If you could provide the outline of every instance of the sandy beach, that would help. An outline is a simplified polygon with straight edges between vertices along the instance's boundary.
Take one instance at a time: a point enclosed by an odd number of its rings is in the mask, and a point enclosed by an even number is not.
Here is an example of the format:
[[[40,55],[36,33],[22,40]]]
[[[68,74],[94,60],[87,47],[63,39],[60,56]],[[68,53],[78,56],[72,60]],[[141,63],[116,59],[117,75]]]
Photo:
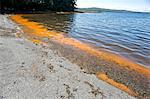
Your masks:
[[[0,15],[0,99],[134,99],[136,98],[123,91],[103,81],[96,77],[102,78],[95,75],[97,71],[90,67],[84,65],[88,65],[88,62],[84,64],[82,60],[79,60],[82,62],[77,62],[76,58],[70,58],[70,52],[66,53],[67,52],[63,50],[68,50],[73,48],[62,46],[56,42],[49,42],[47,38],[43,38],[42,40],[32,39],[23,32],[28,32],[21,28],[17,24],[13,22],[9,19],[9,15]],[[74,52],[81,52],[77,49],[72,52],[75,56]],[[100,63],[108,65],[104,62]],[[135,72],[131,72],[131,74],[135,74]],[[122,77],[121,75],[116,77]],[[138,77],[143,77],[144,79],[143,75]],[[79,54],[83,53],[84,55],[84,51]],[[149,83],[146,79],[147,83],[145,84]],[[82,56],[85,57],[87,56]],[[108,66],[109,67],[110,63]]]

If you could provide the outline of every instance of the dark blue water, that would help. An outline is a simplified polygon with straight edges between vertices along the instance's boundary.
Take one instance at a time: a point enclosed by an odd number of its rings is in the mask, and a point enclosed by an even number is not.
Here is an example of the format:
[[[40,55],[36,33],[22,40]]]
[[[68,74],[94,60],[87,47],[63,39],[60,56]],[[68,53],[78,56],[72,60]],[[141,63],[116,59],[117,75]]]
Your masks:
[[[150,65],[150,14],[146,13],[135,13],[123,12],[125,13],[117,12],[105,12],[101,13],[84,13],[61,15],[51,14],[45,15],[41,15],[35,16],[37,15],[30,16],[30,19],[43,23],[46,26],[51,30],[54,30],[59,31],[64,33],[68,33],[69,36],[89,44],[97,48],[101,48],[123,56],[134,61],[139,64],[149,67]]]

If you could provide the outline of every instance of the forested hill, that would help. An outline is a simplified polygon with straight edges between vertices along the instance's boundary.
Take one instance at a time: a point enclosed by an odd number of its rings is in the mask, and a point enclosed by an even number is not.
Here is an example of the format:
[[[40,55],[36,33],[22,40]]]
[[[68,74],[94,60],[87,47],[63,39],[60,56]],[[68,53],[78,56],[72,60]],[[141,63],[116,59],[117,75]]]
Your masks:
[[[0,0],[0,11],[7,11],[5,10],[9,11],[7,10],[12,11],[20,11],[35,10],[33,11],[39,10],[37,11],[42,10],[58,11],[74,11],[76,3],[76,0]]]
[[[136,11],[122,10],[111,9],[101,8],[97,8],[93,7],[91,8],[79,8],[74,11],[76,11],[86,13],[94,13],[107,12],[120,12],[125,13],[123,12],[134,13],[150,13],[150,12],[140,12]]]
[[[97,8],[91,7],[93,8],[80,8],[76,9],[76,11],[83,12],[87,13],[85,12],[90,13],[94,13],[107,12],[131,12],[129,11],[123,10],[119,10],[107,9],[101,8]]]

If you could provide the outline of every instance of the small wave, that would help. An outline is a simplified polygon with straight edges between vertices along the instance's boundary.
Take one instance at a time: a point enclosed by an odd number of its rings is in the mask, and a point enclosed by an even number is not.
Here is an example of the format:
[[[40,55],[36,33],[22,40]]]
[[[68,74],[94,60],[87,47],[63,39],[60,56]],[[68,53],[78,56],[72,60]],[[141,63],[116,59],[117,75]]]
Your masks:
[[[145,65],[146,61],[149,60],[147,56],[150,52],[150,27],[149,29],[150,23],[150,14],[140,13],[118,13],[109,12],[105,13],[101,13],[83,14],[67,15],[63,16],[51,15],[53,16],[47,15],[49,16],[44,15],[39,18],[35,16],[30,19],[40,22],[39,21],[45,24],[52,29],[59,31],[67,32],[69,36],[88,43],[98,48],[102,48],[110,50],[125,56],[128,55],[129,59],[133,60],[138,63],[139,63],[139,59],[141,64]],[[141,56],[143,57],[141,59],[140,55]]]

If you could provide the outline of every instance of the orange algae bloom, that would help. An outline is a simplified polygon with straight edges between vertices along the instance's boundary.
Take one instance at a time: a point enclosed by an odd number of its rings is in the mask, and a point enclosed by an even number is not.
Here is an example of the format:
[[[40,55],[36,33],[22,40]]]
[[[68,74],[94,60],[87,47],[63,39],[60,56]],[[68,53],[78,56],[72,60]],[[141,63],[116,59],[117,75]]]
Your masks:
[[[23,26],[23,29],[25,32],[26,33],[32,37],[33,35],[33,37],[46,38],[44,37],[52,39],[59,43],[69,45],[82,50],[97,57],[107,60],[111,62],[113,62],[121,66],[122,66],[127,69],[132,70],[133,70],[140,73],[145,75],[146,77],[150,78],[150,69],[142,66],[133,62],[118,56],[119,55],[117,55],[103,51],[100,51],[93,48],[86,44],[82,43],[79,41],[75,39],[66,37],[63,35],[59,33],[51,31],[49,31],[41,25],[38,24],[40,23],[35,22],[31,22],[26,19],[22,18],[21,15],[13,15],[15,16],[11,16],[12,20],[13,20],[17,23]]]
[[[106,74],[102,73],[97,73],[97,77],[102,80],[120,89],[128,93],[133,96],[137,96],[137,94],[131,90],[126,86],[117,82],[116,82],[113,80],[109,78],[108,77]]]

